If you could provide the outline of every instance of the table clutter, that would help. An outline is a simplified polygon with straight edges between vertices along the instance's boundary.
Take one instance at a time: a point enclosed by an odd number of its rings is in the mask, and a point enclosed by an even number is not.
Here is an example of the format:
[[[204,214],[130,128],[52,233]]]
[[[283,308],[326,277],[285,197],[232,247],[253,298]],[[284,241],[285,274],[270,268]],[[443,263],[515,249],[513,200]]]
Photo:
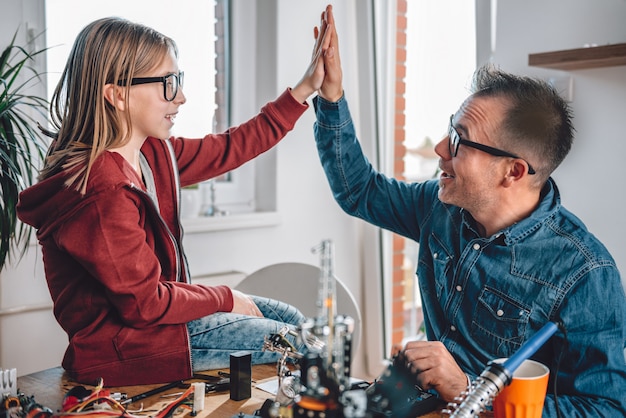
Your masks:
[[[244,351],[231,353],[230,369],[194,374],[192,379],[159,385],[130,386],[121,388],[107,388],[102,380],[89,387],[77,384],[69,379],[60,367],[37,373],[17,379],[17,393],[3,393],[2,412],[8,418],[100,418],[113,417],[136,418],[167,418],[180,416],[234,418],[258,417],[265,418],[412,418],[418,416],[438,416],[445,404],[434,394],[423,390],[415,384],[415,378],[405,366],[394,360],[373,383],[351,377],[353,319],[337,313],[333,268],[334,258],[332,241],[326,240],[312,250],[320,254],[320,270],[317,317],[308,319],[296,329],[285,327],[275,334],[267,336],[263,342],[263,349],[280,353],[277,364],[251,366],[251,354]],[[305,348],[298,351],[288,337],[297,339]],[[267,392],[268,383],[275,389]]]

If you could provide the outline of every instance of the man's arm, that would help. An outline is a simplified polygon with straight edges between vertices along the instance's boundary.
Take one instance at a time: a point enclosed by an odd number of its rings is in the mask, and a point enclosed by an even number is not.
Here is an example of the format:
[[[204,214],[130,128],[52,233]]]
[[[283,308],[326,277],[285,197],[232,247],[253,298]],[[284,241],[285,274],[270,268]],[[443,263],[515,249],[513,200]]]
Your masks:
[[[544,417],[556,417],[557,401],[562,417],[603,417],[626,416],[626,362],[624,356],[624,346],[626,339],[626,300],[619,273],[615,265],[606,265],[591,270],[573,286],[572,290],[565,296],[559,314],[567,331],[565,349],[559,368],[557,379],[557,388],[558,396],[556,402],[553,393],[553,383],[552,378],[544,408]],[[551,368],[551,373],[556,374],[556,363]],[[553,350],[558,351],[561,345]]]
[[[324,55],[325,78],[313,101],[316,117],[314,133],[321,162],[336,201],[346,213],[360,218],[377,226],[418,241],[421,228],[417,220],[425,218],[424,212],[428,211],[436,197],[436,188],[432,185],[428,187],[408,183],[388,177],[375,169],[364,154],[357,137],[346,99],[343,94],[341,65],[336,27],[331,7],[326,10],[328,22],[327,37],[330,37],[329,46]]]

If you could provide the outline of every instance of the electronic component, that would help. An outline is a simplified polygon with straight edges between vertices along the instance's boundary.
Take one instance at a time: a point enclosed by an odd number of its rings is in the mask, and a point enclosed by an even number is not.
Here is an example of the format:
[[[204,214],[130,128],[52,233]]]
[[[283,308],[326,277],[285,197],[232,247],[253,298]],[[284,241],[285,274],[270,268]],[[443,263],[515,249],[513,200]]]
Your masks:
[[[218,392],[229,391],[231,387],[231,382],[230,378],[221,378],[221,379],[215,382],[211,383],[206,383],[205,386],[205,391],[207,394],[215,392]]]
[[[50,418],[53,414],[52,410],[43,406],[35,401],[34,396],[27,396],[23,393],[18,393],[14,395],[8,394],[0,396],[0,417],[14,418],[15,417],[25,417]]]
[[[330,240],[324,240],[312,250],[320,254],[320,273],[317,304],[317,317],[307,320],[299,326],[300,339],[307,348],[300,362],[301,370],[301,388],[293,406],[293,418],[317,416],[342,416],[346,413],[350,416],[358,403],[359,396],[354,392],[343,397],[344,392],[350,389],[352,335],[354,331],[354,319],[337,314],[336,297],[336,281],[333,270],[334,258],[334,246]],[[350,405],[343,405],[344,399]]]
[[[380,417],[411,418],[433,411],[442,405],[442,401],[435,395],[420,388],[415,382],[415,375],[401,362],[400,357],[396,356],[393,361],[382,374],[366,391],[368,398],[368,417],[376,418]]]
[[[552,322],[548,322],[512,356],[502,364],[490,361],[485,369],[477,379],[471,383],[470,387],[452,402],[448,403],[447,408],[441,412],[452,417],[462,418],[478,416],[485,408],[502,390],[506,386],[510,384],[514,371],[518,368],[521,363],[535,353],[562,325]]]
[[[121,404],[122,405],[130,404],[151,396],[167,391],[167,390],[179,387],[189,387],[182,381],[177,381],[161,386],[151,390],[144,392],[122,401]]]
[[[275,400],[270,400],[254,415],[266,418],[284,417],[303,418],[387,418],[410,418],[435,410],[442,401],[434,394],[422,390],[415,385],[415,377],[403,364],[392,364],[374,384],[363,382],[351,384],[352,337],[354,330],[354,320],[348,316],[338,315],[336,311],[336,280],[333,273],[333,247],[331,241],[325,240],[312,250],[320,253],[320,273],[316,317],[307,319],[294,331],[285,327],[277,333],[265,338],[263,349],[283,353],[277,367],[279,388]],[[295,347],[284,337],[288,334],[295,334],[304,346],[303,353],[295,352]],[[295,359],[300,370],[299,378],[290,373],[285,364],[287,358]],[[242,413],[237,417],[246,417]]]
[[[0,370],[0,395],[10,395],[17,396],[17,377],[16,368],[11,368],[13,369]]]
[[[195,382],[191,384],[194,388],[193,401],[193,405],[192,409],[191,416],[196,416],[198,412],[204,410],[204,404],[206,388],[204,383],[200,382]]]
[[[251,353],[247,351],[239,351],[230,354],[230,399],[237,401],[247,399],[251,397]]]

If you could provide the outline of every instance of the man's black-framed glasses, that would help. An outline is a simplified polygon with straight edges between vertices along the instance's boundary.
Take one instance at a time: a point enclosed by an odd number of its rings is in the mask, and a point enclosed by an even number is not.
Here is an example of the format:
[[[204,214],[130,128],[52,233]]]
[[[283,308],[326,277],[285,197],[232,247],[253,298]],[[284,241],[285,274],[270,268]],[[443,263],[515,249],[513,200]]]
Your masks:
[[[135,85],[160,82],[163,83],[163,93],[166,101],[174,101],[179,89],[183,86],[184,78],[184,72],[180,70],[179,74],[171,73],[161,77],[143,77],[133,78],[129,81],[131,86]],[[128,81],[126,80],[120,80],[119,85],[122,86],[126,86]]]
[[[453,125],[453,119],[454,115],[450,115],[449,132],[449,150],[452,157],[456,157],[460,145],[462,144],[482,151],[494,156],[507,157],[524,160],[528,166],[528,174],[531,175],[537,174],[529,162],[524,159],[514,154],[492,147],[469,140],[462,139],[456,130]]]

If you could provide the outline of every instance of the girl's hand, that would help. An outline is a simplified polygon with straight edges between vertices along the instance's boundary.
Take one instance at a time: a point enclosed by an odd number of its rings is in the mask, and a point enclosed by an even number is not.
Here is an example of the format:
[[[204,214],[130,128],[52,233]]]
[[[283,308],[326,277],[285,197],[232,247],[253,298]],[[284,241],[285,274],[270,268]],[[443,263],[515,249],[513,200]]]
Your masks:
[[[233,297],[233,306],[232,313],[237,313],[245,315],[259,317],[263,318],[263,314],[260,311],[257,306],[254,302],[251,297],[237,290],[231,289]]]
[[[326,75],[324,66],[325,64],[324,56],[331,45],[333,35],[337,36],[333,24],[330,24],[329,18],[334,22],[332,15],[332,6],[329,5],[321,15],[320,27],[314,27],[314,33],[315,43],[312,55],[311,61],[303,77],[291,91],[291,93],[299,102],[304,103],[310,95],[319,90],[322,86]]]

